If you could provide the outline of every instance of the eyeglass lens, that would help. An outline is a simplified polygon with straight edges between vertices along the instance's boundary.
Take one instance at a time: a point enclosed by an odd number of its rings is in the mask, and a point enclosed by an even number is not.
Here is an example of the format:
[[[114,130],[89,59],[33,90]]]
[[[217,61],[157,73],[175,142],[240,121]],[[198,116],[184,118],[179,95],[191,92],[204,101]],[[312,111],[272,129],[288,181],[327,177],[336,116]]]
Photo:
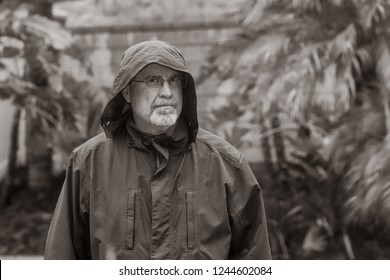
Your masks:
[[[186,86],[187,81],[185,78],[178,76],[174,76],[168,79],[169,80],[164,80],[162,76],[152,76],[147,78],[143,81],[145,82],[147,86],[152,87],[162,87],[165,81],[168,81],[170,86],[178,88],[178,87],[182,87],[182,88]]]

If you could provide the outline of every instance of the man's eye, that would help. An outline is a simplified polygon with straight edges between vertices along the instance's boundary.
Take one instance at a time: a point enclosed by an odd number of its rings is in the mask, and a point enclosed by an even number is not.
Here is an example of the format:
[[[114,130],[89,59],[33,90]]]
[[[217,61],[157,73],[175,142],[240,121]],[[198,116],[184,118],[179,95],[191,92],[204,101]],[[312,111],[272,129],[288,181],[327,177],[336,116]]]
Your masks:
[[[147,79],[146,78],[146,82],[151,83],[158,83],[159,79],[158,77],[151,77]]]
[[[179,80],[181,80],[179,76],[173,76],[175,77],[171,77],[170,80],[171,81],[177,83],[181,81]]]

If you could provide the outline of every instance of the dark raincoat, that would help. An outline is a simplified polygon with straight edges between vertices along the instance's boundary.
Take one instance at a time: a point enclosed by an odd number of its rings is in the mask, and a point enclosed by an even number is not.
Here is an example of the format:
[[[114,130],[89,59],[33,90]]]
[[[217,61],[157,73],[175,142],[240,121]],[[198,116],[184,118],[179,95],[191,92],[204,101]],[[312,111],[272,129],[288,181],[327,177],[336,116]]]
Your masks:
[[[75,149],[71,155],[64,184],[53,217],[46,244],[45,259],[267,259],[271,258],[262,194],[261,190],[248,164],[239,151],[222,139],[198,127],[194,81],[180,52],[171,44],[159,41],[149,41],[132,46],[125,52],[111,92],[112,96],[103,113],[101,120],[104,132]],[[144,66],[156,63],[184,73],[188,79],[188,85],[183,90],[183,109],[177,127],[165,135],[149,136],[137,130],[132,119],[131,107],[125,101],[121,92]]]

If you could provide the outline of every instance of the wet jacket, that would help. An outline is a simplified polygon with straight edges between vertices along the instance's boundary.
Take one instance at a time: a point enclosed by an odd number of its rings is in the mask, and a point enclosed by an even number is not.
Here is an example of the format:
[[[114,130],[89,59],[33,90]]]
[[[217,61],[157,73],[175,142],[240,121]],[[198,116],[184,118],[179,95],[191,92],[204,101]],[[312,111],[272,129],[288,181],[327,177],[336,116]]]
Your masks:
[[[270,252],[262,192],[248,164],[240,152],[224,140],[198,127],[194,81],[187,68],[180,52],[171,44],[159,41],[148,41],[131,47],[125,52],[111,92],[111,97],[103,113],[101,120],[104,132],[75,149],[71,155],[63,188],[56,207],[48,235],[45,253],[45,259],[270,259]],[[126,103],[121,93],[138,72],[151,63],[157,63],[181,72],[187,76],[188,84],[183,90],[183,110],[176,127],[164,135],[154,136],[145,134],[135,128],[130,105]]]

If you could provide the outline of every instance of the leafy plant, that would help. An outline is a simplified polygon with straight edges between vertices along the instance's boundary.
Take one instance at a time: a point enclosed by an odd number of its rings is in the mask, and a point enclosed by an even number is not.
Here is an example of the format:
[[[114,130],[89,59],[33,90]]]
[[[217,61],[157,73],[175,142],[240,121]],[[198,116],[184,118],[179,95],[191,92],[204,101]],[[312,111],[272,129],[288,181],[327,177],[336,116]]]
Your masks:
[[[95,114],[101,109],[105,96],[101,89],[94,85],[90,72],[80,57],[71,35],[63,26],[52,18],[51,11],[51,6],[54,1],[38,0],[31,3],[23,1],[2,1],[0,11],[0,98],[4,99],[11,98],[15,107],[15,118],[14,123],[18,124],[22,121],[27,121],[28,129],[27,134],[32,138],[26,143],[33,143],[35,138],[45,148],[29,147],[28,154],[40,153],[45,152],[50,154],[54,151],[56,162],[57,172],[66,166],[65,162],[70,152],[69,147],[74,147],[98,131]],[[17,124],[12,133],[13,140],[8,165],[8,174],[5,186],[9,186],[15,184],[16,172],[16,157],[18,138]],[[72,145],[67,146],[63,144],[63,136],[68,136],[67,141],[71,141]],[[25,115],[27,120],[21,120],[20,115]],[[43,170],[49,175],[51,170]],[[46,142],[45,146],[42,141]]]
[[[240,97],[241,112],[253,110],[253,120],[260,126],[260,145],[263,151],[264,161],[272,177],[272,185],[265,190],[268,201],[269,224],[274,255],[281,258],[307,258],[307,251],[325,251],[329,256],[354,258],[353,242],[347,232],[357,228],[372,232],[386,232],[390,224],[388,195],[390,190],[386,171],[389,163],[389,152],[390,114],[389,103],[390,57],[388,39],[390,1],[348,0],[344,1],[334,0],[274,0],[260,1],[252,0],[245,3],[237,17],[240,23],[240,30],[227,41],[216,45],[210,54],[207,67],[202,69],[200,81],[213,74],[218,76],[222,81],[231,80],[235,89],[234,102]],[[235,116],[238,121],[243,113],[239,113]]]

